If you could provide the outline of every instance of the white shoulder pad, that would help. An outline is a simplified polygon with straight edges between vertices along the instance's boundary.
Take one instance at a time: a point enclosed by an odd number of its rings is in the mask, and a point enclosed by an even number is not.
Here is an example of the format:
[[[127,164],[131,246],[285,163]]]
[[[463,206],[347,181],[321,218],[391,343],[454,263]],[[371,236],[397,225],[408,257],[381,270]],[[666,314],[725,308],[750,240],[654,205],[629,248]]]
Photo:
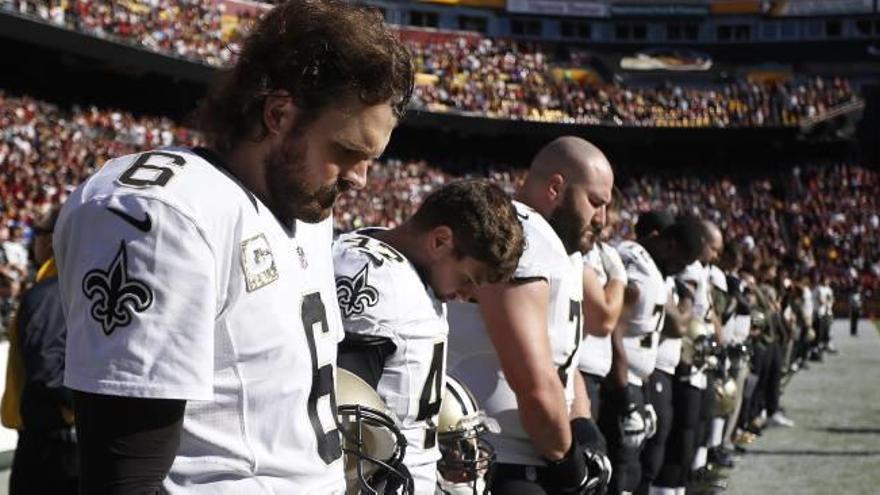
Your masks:
[[[231,224],[228,217],[237,215],[241,208],[264,208],[252,194],[244,189],[228,172],[187,148],[163,148],[111,159],[78,189],[80,201],[85,202],[110,196],[133,196],[158,200],[173,207],[182,214],[191,218],[201,228],[207,232],[219,231],[219,236],[224,238]]]
[[[687,266],[682,272],[677,275],[678,278],[686,282],[691,282],[700,285],[704,279],[705,275],[703,264],[699,261],[695,261]]]
[[[60,274],[62,300],[68,328],[65,382],[70,388],[109,395],[197,400],[211,399],[213,391],[214,324],[221,298],[217,280],[222,275],[211,246],[200,227],[190,218],[160,199],[128,195],[84,198],[80,187],[70,198],[59,217],[53,241]]]
[[[583,255],[583,260],[585,265],[593,269],[598,272],[604,272],[604,268],[599,254],[599,245],[597,242],[587,253]]]
[[[718,267],[714,265],[710,265],[709,278],[712,285],[716,288],[726,293],[728,290],[728,288],[726,276],[722,270]]]
[[[426,292],[426,287],[421,282],[408,260],[388,245],[372,237],[354,232],[341,235],[334,243],[333,252],[338,303],[346,332],[359,333],[390,337],[388,329],[400,327],[400,319],[407,314],[406,308],[411,295]]]
[[[533,209],[521,203],[514,201],[518,217],[522,225],[526,244],[513,277],[517,279],[542,278],[546,279],[550,274],[559,269],[561,257],[569,258],[561,241],[552,228],[542,215]]]
[[[617,246],[617,251],[626,269],[628,277],[633,280],[640,280],[650,276],[652,272],[652,268],[654,264],[653,260],[644,248],[638,243],[631,241],[624,241]]]

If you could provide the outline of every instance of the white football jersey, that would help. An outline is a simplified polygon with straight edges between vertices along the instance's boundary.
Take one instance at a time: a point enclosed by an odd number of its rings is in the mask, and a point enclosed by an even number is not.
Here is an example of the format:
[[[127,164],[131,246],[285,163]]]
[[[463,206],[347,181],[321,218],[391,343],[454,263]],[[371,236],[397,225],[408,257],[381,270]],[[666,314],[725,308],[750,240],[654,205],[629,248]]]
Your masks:
[[[709,275],[709,279],[712,287],[723,292],[728,293],[728,287],[726,274],[716,265],[708,265]]]
[[[628,281],[639,289],[638,300],[624,308],[617,326],[624,330],[623,342],[629,367],[628,372],[628,379],[631,384],[638,386],[652,373],[656,364],[659,336],[665,320],[665,306],[668,299],[668,292],[664,277],[657,267],[653,259],[644,247],[634,241],[624,241],[618,247],[618,251],[626,268]]]
[[[605,378],[610,371],[612,363],[612,357],[611,336],[599,337],[591,335],[586,330],[578,365],[580,371]],[[598,280],[603,287],[607,284],[608,278],[600,257],[598,244],[595,244],[591,250],[583,256],[585,269],[592,269],[596,272]],[[609,256],[619,256],[616,249],[611,248],[607,252]]]
[[[409,468],[436,463],[440,456],[436,438],[436,425],[445,384],[445,366],[448,329],[445,304],[436,298],[409,260],[388,244],[368,235],[370,228],[342,235],[335,241],[333,251],[335,266],[338,301],[346,333],[389,339],[397,348],[387,359],[376,390],[397,418],[408,443],[404,462]]]
[[[167,148],[112,159],[70,196],[59,217],[54,240],[68,329],[65,384],[72,389],[106,395],[187,400],[180,446],[163,488],[169,493],[343,493],[345,487],[340,439],[335,420],[335,376],[336,348],[343,335],[336,303],[331,254],[332,223],[282,225],[262,203],[222,169],[222,163],[203,149]]]
[[[583,291],[582,274],[583,262],[581,253],[568,255],[561,241],[547,221],[535,210],[519,202],[514,203],[524,230],[526,246],[513,277],[519,279],[543,279],[549,283],[550,295],[547,328],[554,364],[564,385],[566,401],[569,407],[574,397],[574,374],[582,336],[582,317],[581,306]],[[449,302],[450,335],[448,365],[450,372],[461,379],[471,390],[488,415],[498,420],[501,430],[501,434],[488,434],[487,438],[495,448],[498,462],[532,465],[544,465],[544,460],[534,447],[520,420],[516,397],[506,380],[494,348],[487,334],[478,306],[474,304]]]
[[[750,315],[746,315],[734,314],[728,321],[724,328],[722,330],[722,344],[735,343],[741,343],[748,339],[751,323],[751,319]]]
[[[694,295],[693,313],[695,317],[699,318],[707,324],[711,323],[712,301],[711,295],[710,268],[705,266],[698,260],[686,267],[678,276],[683,281],[695,284],[696,288]]]
[[[657,351],[656,368],[673,375],[679,363],[681,352],[681,339],[665,337],[661,336]],[[678,299],[676,292],[674,278],[665,276],[665,282],[668,296],[672,298],[672,302],[677,305]]]
[[[686,267],[678,276],[683,281],[695,284],[696,288],[694,293],[693,316],[700,319],[706,323],[704,329],[707,335],[715,334],[712,328],[712,300],[710,292],[711,285],[710,278],[710,269],[697,260]],[[689,379],[691,385],[701,389],[705,389],[708,383],[706,374],[701,370],[696,370],[692,368],[692,373]]]
[[[802,286],[802,306],[801,310],[804,316],[804,318],[808,326],[812,325],[812,320],[814,316],[815,307],[814,302],[814,297],[811,289],[807,286]]]
[[[830,286],[823,284],[817,287],[813,292],[815,300],[815,305],[817,309],[817,314],[820,316],[833,316],[833,291]]]

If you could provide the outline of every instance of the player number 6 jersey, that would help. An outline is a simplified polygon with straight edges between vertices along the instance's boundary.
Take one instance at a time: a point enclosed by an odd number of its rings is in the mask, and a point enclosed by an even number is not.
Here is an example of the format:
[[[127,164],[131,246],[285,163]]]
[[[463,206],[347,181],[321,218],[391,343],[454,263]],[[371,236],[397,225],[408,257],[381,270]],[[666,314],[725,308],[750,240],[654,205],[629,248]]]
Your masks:
[[[167,493],[338,493],[344,490],[342,455],[334,414],[336,349],[342,333],[335,295],[330,248],[332,229],[330,222],[282,226],[263,203],[238,184],[208,150],[169,148],[112,159],[72,194],[59,217],[54,239],[68,330],[65,384],[75,390],[115,396],[187,400],[179,449],[163,486]]]

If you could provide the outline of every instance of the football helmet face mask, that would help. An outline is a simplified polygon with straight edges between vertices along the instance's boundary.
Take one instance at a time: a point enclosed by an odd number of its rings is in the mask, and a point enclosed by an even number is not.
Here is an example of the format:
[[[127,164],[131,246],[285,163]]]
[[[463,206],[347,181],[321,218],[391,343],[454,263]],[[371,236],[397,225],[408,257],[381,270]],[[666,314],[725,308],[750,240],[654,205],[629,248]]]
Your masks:
[[[338,428],[342,437],[343,451],[345,455],[345,472],[347,488],[346,494],[365,494],[374,495],[387,492],[387,490],[405,495],[412,494],[414,490],[412,477],[402,462],[406,448],[406,440],[398,428],[384,402],[372,387],[351,372],[338,367],[336,395]]]
[[[704,323],[694,317],[689,324],[686,333],[682,338],[682,345],[681,358],[682,362],[707,371],[713,371],[718,369],[721,361],[721,353],[722,349],[718,344],[710,328]]]
[[[438,442],[442,457],[438,463],[438,481],[440,492],[447,494],[464,494],[475,495],[485,493],[495,456],[494,447],[481,436],[486,432],[500,432],[499,424],[479,410],[476,400],[468,388],[453,376],[447,374],[445,390],[438,419]]]

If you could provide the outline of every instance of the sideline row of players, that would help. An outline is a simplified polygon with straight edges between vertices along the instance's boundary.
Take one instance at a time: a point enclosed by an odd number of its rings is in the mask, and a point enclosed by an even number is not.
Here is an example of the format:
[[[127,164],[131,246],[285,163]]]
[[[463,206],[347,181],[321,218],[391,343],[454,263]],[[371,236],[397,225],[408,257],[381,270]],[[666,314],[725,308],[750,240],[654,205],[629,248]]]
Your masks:
[[[271,10],[252,31],[235,66],[209,98],[201,112],[201,127],[211,138],[208,148],[154,150],[110,160],[68,199],[53,233],[61,296],[68,328],[65,384],[73,390],[81,457],[80,484],[83,493],[295,493],[482,491],[497,493],[580,493],[592,490],[635,491],[641,479],[640,450],[667,417],[643,391],[657,368],[674,371],[686,388],[688,414],[701,410],[707,379],[697,353],[680,352],[676,341],[698,320],[693,339],[720,330],[707,299],[710,268],[706,264],[718,249],[717,231],[695,221],[656,222],[637,240],[613,248],[596,242],[612,198],[613,171],[602,151],[584,140],[567,136],[551,142],[535,156],[527,177],[512,202],[497,186],[477,180],[452,184],[431,194],[413,217],[395,229],[362,229],[333,240],[330,213],[339,193],[364,186],[370,161],[381,155],[411,93],[413,76],[410,56],[373,11],[341,1],[290,1]],[[690,422],[668,435],[681,441],[671,458],[684,467],[699,446]],[[450,447],[446,427],[462,428],[461,418],[482,434]],[[443,417],[458,403],[456,425]],[[682,272],[680,287],[666,277]]]

